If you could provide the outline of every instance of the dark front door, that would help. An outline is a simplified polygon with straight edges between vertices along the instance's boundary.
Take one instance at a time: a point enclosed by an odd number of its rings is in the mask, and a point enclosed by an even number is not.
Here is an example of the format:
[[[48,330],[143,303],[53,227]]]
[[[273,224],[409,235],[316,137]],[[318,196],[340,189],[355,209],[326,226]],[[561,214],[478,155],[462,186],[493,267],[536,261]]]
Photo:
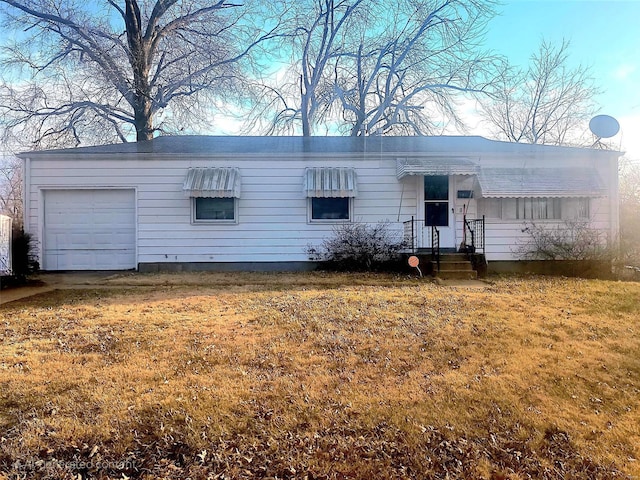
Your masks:
[[[451,178],[447,176],[424,176],[423,186],[424,214],[424,227],[423,232],[424,238],[423,245],[430,245],[431,239],[431,226],[437,227],[440,233],[440,246],[444,248],[450,248],[455,246],[455,234],[454,230],[455,224],[451,209],[453,202],[451,196],[451,192],[453,191]]]

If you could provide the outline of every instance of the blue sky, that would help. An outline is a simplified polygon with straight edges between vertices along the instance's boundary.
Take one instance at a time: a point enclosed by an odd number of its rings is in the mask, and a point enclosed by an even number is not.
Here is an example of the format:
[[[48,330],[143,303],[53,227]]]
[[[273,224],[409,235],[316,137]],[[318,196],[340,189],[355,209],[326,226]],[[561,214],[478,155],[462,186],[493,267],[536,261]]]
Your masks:
[[[570,41],[569,57],[572,63],[590,66],[597,85],[604,91],[596,99],[600,109],[599,113],[611,115],[619,120],[621,127],[620,134],[613,138],[611,144],[626,151],[629,158],[640,159],[640,0],[503,0],[503,4],[497,8],[500,14],[489,23],[486,46],[507,56],[513,63],[526,66],[531,56],[537,49],[542,38],[557,44],[561,43],[563,38]]]

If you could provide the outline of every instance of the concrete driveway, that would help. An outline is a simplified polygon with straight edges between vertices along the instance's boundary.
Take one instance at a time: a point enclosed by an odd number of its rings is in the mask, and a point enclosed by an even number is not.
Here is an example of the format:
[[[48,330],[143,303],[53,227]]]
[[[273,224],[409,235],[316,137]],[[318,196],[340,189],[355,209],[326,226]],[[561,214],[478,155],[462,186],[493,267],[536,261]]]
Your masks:
[[[125,286],[131,288],[143,286],[150,287],[157,285],[195,285],[204,285],[221,284],[218,282],[213,282],[207,277],[201,278],[194,273],[195,284],[193,279],[187,278],[189,274],[178,274],[172,273],[152,275],[147,282],[140,283],[135,281],[138,276],[145,278],[145,274],[140,274],[124,271],[110,271],[86,272],[77,271],[73,272],[48,272],[40,273],[30,278],[37,284],[23,287],[0,290],[0,305],[32,296],[60,289],[113,288],[121,288]],[[457,288],[482,289],[487,288],[487,283],[479,280],[450,280],[432,279],[428,277],[425,281],[434,283],[440,286]],[[115,284],[111,284],[108,280],[123,276],[123,280]],[[218,275],[227,275],[225,272]]]
[[[112,271],[86,272],[75,271],[77,272],[43,272],[32,276],[31,279],[34,284],[22,287],[12,288],[0,291],[0,305],[58,289],[66,289],[89,288],[98,285],[102,285],[106,279],[123,272]]]

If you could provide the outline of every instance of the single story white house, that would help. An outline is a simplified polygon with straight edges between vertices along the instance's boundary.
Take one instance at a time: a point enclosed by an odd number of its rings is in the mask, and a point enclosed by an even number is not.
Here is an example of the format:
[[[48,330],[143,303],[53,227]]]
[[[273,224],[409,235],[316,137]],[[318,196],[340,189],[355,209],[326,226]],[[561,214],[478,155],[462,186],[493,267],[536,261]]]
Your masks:
[[[166,136],[143,142],[24,153],[24,226],[35,238],[41,269],[48,270],[269,269],[300,269],[311,265],[307,247],[321,244],[339,222],[387,222],[411,238],[413,248],[431,247],[434,226],[438,227],[440,248],[455,250],[466,237],[463,219],[484,219],[483,245],[479,245],[489,263],[519,260],[516,247],[527,220],[555,226],[568,219],[583,218],[613,241],[618,235],[618,151],[507,143],[476,137],[276,137]]]

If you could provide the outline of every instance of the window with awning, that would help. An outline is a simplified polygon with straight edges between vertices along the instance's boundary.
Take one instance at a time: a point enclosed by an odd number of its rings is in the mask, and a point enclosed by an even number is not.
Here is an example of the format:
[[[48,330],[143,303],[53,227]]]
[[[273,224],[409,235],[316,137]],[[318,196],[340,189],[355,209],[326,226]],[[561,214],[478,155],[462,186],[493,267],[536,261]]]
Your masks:
[[[587,220],[591,218],[590,203],[591,198],[587,197],[575,198],[553,197],[519,197],[515,198],[481,198],[479,209],[482,215],[489,219],[516,220]]]
[[[352,214],[352,198],[357,196],[357,180],[354,168],[338,167],[315,167],[306,169],[304,174],[303,191],[309,199],[309,221],[350,221]]]
[[[241,177],[238,169],[231,167],[220,167],[218,168],[190,168],[187,173],[183,186],[183,190],[186,196],[197,198],[240,198]]]
[[[307,197],[317,198],[357,197],[357,178],[354,168],[334,167],[315,167],[305,169],[304,177],[303,190]]]
[[[183,186],[184,195],[191,197],[192,207],[192,223],[235,223],[237,219],[237,200],[240,196],[240,174],[238,168],[228,167],[221,167],[217,168],[189,168]]]

